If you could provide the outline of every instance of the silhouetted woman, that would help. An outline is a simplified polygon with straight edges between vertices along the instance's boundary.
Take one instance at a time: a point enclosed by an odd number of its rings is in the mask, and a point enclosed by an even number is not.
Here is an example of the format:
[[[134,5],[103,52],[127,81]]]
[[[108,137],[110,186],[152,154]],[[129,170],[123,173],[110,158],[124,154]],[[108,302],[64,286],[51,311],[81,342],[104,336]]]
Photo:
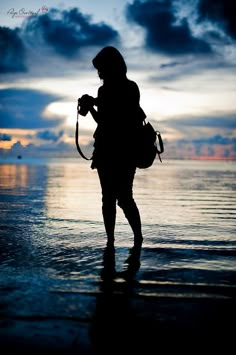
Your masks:
[[[133,182],[136,170],[135,154],[137,142],[136,132],[146,117],[139,104],[140,98],[139,88],[135,82],[128,79],[126,75],[127,69],[124,59],[120,52],[116,48],[108,46],[102,49],[92,61],[94,66],[97,70],[99,76],[103,83],[99,88],[97,98],[85,95],[81,98],[86,102],[93,117],[97,124],[97,128],[94,134],[95,143],[91,167],[97,169],[100,181],[102,192],[102,209],[105,228],[107,236],[107,244],[113,246],[116,216],[116,202],[121,207],[132,229],[134,236],[134,246],[140,246],[143,240],[141,226],[141,221],[139,211],[133,197]]]

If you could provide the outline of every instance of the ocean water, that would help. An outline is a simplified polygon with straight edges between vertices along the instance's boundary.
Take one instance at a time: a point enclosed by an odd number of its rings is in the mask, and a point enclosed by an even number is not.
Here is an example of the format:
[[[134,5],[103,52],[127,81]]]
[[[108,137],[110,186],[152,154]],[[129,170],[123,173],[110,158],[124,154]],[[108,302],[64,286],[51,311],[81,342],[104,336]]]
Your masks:
[[[85,305],[89,300],[85,295],[95,295],[101,293],[101,273],[104,267],[103,256],[106,240],[101,211],[101,192],[96,170],[91,170],[89,163],[78,159],[60,159],[54,160],[24,159],[1,160],[0,169],[0,285],[1,301],[5,306],[0,309],[0,314],[19,316],[38,315],[52,316],[58,314],[70,317],[78,316],[87,318],[90,307]],[[236,278],[236,241],[235,228],[236,206],[236,163],[228,161],[181,161],[164,159],[162,164],[157,160],[150,169],[137,170],[134,185],[134,196],[141,214],[144,238],[139,265],[134,276],[133,294],[144,298],[153,297],[183,297],[224,299],[235,296]],[[133,242],[132,232],[122,212],[118,206],[117,215],[114,268],[116,273],[117,293],[124,282],[122,271],[127,270],[126,260]],[[80,302],[73,302],[73,296],[80,294]],[[63,297],[66,293],[69,298],[69,303]]]

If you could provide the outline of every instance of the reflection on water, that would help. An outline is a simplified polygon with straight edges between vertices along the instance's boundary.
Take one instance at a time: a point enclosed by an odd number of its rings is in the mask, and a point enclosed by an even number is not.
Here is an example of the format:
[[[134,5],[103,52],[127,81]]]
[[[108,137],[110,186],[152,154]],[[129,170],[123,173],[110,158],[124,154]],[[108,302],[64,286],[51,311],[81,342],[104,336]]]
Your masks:
[[[98,217],[101,221],[100,210],[94,207],[100,203],[100,198],[99,194],[100,188],[96,174],[96,172],[91,170],[88,165],[73,163],[75,162],[66,164],[62,163],[58,165],[54,164],[49,165],[48,170],[48,176],[47,185],[45,193],[46,197],[46,216],[50,219],[74,220],[81,219],[88,220],[93,223]]]
[[[13,189],[22,187],[23,188],[27,186],[28,182],[27,177],[28,179],[28,172],[27,165],[26,165],[25,165],[3,164],[5,165],[1,165],[1,187],[4,189]]]
[[[235,250],[236,242],[234,224],[236,209],[235,183],[236,165],[232,162],[205,162],[167,161],[161,165],[157,163],[150,169],[137,171],[134,192],[142,216],[144,241],[141,251],[128,254],[133,244],[132,233],[121,211],[118,210],[114,253],[103,254],[106,241],[101,211],[101,197],[99,183],[96,172],[91,170],[89,165],[79,160],[35,161],[0,165],[0,224],[1,236],[0,243],[2,268],[0,274],[3,285],[21,285],[27,282],[28,288],[23,290],[31,295],[33,285],[37,284],[39,294],[49,289],[53,292],[100,292],[101,282],[110,278],[117,288],[132,280],[136,294],[148,296],[167,292],[174,295],[190,294],[193,285],[200,294],[217,290],[217,296],[233,294],[235,287]],[[37,300],[34,305],[37,309]]]
[[[135,330],[136,325],[133,315],[131,304],[131,297],[133,293],[135,285],[135,277],[140,267],[141,245],[130,248],[130,253],[125,263],[125,269],[121,272],[116,272],[115,249],[113,246],[107,246],[104,250],[101,274],[100,291],[96,298],[96,305],[93,313],[90,331],[90,335],[93,352],[95,354],[100,354],[121,353],[125,348],[135,352],[137,340],[132,336],[137,335]],[[132,344],[130,349],[129,344]]]
[[[101,278],[104,284],[113,284],[114,279],[118,278],[122,278],[128,282],[132,282],[134,279],[140,267],[141,263],[140,264],[141,250],[142,246],[140,244],[132,247],[129,252],[129,255],[125,262],[125,267],[123,271],[116,272],[115,253],[115,246],[107,246],[104,251],[103,256],[103,261],[102,265]]]

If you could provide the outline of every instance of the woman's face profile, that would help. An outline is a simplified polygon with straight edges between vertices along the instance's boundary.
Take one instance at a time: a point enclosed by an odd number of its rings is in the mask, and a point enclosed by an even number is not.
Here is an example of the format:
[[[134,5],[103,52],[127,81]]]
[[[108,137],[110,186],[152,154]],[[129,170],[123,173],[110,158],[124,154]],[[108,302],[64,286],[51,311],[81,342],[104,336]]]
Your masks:
[[[105,80],[107,81],[112,79],[112,77],[111,73],[108,72],[103,70],[98,70],[98,75],[101,80]]]
[[[100,79],[104,79],[103,73],[99,70],[97,71],[98,73],[98,75]]]
[[[99,69],[101,70],[97,70],[98,75],[101,80],[110,81],[115,79],[115,77],[114,73],[111,72],[107,70],[103,70]]]

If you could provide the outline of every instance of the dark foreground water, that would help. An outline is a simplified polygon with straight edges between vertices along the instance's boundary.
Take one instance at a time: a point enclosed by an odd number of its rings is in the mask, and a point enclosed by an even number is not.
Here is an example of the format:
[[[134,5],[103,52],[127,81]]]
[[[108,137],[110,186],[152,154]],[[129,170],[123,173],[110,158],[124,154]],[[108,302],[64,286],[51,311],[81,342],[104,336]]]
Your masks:
[[[133,240],[130,228],[120,209],[117,216],[115,251],[105,251],[106,240],[102,218],[100,188],[96,172],[90,169],[89,164],[80,160],[23,160],[1,161],[0,170],[0,334],[8,346],[11,339],[22,346],[47,343],[53,349],[60,344],[60,350],[68,354],[76,349],[81,353],[90,353],[91,344],[101,352],[100,341],[109,328],[120,322],[119,329],[139,322],[151,324],[149,334],[170,324],[179,329],[193,327],[204,319],[204,312],[210,311],[213,323],[219,319],[227,324],[234,312],[236,281],[236,242],[235,227],[236,205],[236,162],[165,161],[161,165],[157,160],[151,169],[137,171],[134,187],[134,195],[142,217],[144,241],[139,261],[135,259],[134,263],[126,263]],[[101,324],[106,326],[105,331],[101,332]],[[38,353],[46,354],[45,348]],[[73,347],[68,351],[68,344]]]

